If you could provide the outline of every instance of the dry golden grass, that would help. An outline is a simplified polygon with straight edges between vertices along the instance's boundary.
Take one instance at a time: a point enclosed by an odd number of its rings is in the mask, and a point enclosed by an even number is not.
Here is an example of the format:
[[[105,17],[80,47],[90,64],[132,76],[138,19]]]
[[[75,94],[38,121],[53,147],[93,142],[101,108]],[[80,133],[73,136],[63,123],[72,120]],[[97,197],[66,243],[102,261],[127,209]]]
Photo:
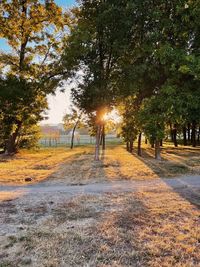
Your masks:
[[[69,199],[69,195],[55,191],[55,194],[23,194],[19,189],[11,194],[8,190],[0,194],[0,267],[27,266],[34,267],[89,266],[106,267],[110,266],[119,267],[135,266],[139,267],[196,267],[200,266],[200,199],[198,190],[193,191],[189,188],[185,187],[174,190],[161,179],[159,183],[150,187],[138,188],[137,192],[131,193],[109,193],[93,195],[79,195]],[[199,148],[181,147],[175,150],[171,145],[162,150],[163,159],[160,163],[153,159],[153,149],[145,147],[142,158],[127,153],[122,146],[110,146],[98,163],[93,161],[92,148],[80,148],[72,151],[68,149],[42,150],[38,152],[22,151],[13,158],[1,157],[0,168],[0,182],[6,184],[23,184],[25,178],[32,177],[34,182],[46,181],[51,184],[57,183],[74,184],[109,181],[113,182],[117,179],[149,179],[163,177],[170,177],[190,173],[199,173],[200,162],[199,157],[200,152]]]
[[[200,212],[198,208],[190,202],[193,196],[182,191],[176,192],[163,183],[162,187],[135,193],[106,194],[93,196],[89,195],[78,196],[68,200],[62,195],[58,201],[49,201],[31,204],[24,201],[23,205],[19,203],[4,202],[4,211],[6,215],[1,218],[1,222],[6,224],[9,229],[18,227],[18,231],[0,238],[0,267],[28,265],[32,267],[89,266],[114,266],[169,267],[173,266],[180,267],[198,267],[200,263],[200,231],[199,224]],[[21,213],[16,213],[16,208],[20,208]]]
[[[153,154],[154,150],[146,146],[143,149],[143,157],[138,157],[135,152],[132,154],[128,153],[123,146],[109,146],[103,154],[101,154],[100,161],[95,163],[93,160],[93,154],[84,154],[69,163],[64,164],[55,172],[50,177],[52,182],[61,181],[67,183],[74,184],[99,182],[119,180],[139,180],[169,177],[174,177],[187,174],[200,174],[200,148],[195,148],[187,147],[185,148],[181,147],[175,150],[173,147],[169,146],[165,147],[162,152],[163,160],[161,161],[156,161]]]
[[[78,157],[82,154],[89,153],[91,150],[91,148],[82,147],[80,148],[76,148],[72,150],[68,148],[46,149],[42,149],[34,151],[23,150],[19,152],[19,153],[12,157],[6,156],[0,156],[0,184],[11,184],[9,185],[25,184],[25,178],[31,178],[31,183],[36,183],[42,181],[46,179],[53,173],[57,171],[62,163],[65,164],[69,164]]]
[[[187,174],[200,174],[200,148],[182,147],[175,148],[169,145],[165,146],[162,150],[162,154],[163,160],[159,162],[154,159],[154,150],[143,144],[142,157],[138,157],[135,152],[132,154],[128,153],[123,146],[109,146],[104,153],[102,153],[100,162],[94,162],[93,157],[93,147],[87,147],[75,148],[74,150],[64,149],[44,149],[37,151],[22,151],[14,157],[0,157],[0,184],[25,184],[25,178],[31,178],[31,183],[36,183],[42,181],[47,181],[50,183],[81,184],[107,181],[122,180],[128,180],[149,179],[163,177],[174,177]]]
[[[143,145],[143,154],[142,161],[148,166],[160,177],[170,177],[177,176],[185,174],[200,174],[200,147],[192,148],[194,147],[186,146],[180,146],[176,148],[172,145],[168,144],[164,144],[164,146],[162,149],[162,161],[159,162],[153,159],[154,155],[154,149],[150,148],[146,145]]]

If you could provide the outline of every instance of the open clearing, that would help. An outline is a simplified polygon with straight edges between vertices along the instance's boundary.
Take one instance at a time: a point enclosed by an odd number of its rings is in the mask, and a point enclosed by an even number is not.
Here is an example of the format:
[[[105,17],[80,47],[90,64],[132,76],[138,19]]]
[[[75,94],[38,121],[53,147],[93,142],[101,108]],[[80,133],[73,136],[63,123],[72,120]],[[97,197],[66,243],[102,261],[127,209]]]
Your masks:
[[[152,179],[162,177],[176,177],[180,175],[191,174],[200,174],[200,148],[180,147],[175,149],[171,146],[165,147],[162,151],[163,160],[161,162],[157,161],[153,158],[154,149],[146,147],[143,151],[143,158],[139,157],[135,154],[132,155],[126,152],[123,146],[109,146],[104,154],[101,155],[101,160],[97,163],[93,161],[93,147],[82,147],[71,150],[69,148],[57,149],[42,149],[38,151],[22,151],[12,158],[0,156],[0,184],[4,184],[17,185],[26,184],[25,179],[30,177],[32,183],[44,182],[49,183],[80,184],[118,180],[131,180]]]
[[[200,204],[199,149],[188,148],[184,150],[180,148],[175,152],[172,147],[168,147],[163,153],[164,160],[159,163],[150,157],[152,149],[145,149],[143,158],[128,154],[121,145],[108,148],[98,164],[93,162],[92,148],[83,148],[72,151],[62,149],[54,150],[44,150],[37,154],[33,152],[22,152],[12,159],[1,158],[0,191],[0,267],[23,266],[43,267],[86,266],[153,266],[170,266],[185,267],[200,266]],[[187,173],[187,178],[162,179],[164,177],[172,177]],[[33,177],[29,186],[25,186],[24,178]],[[188,176],[195,173],[197,176]]]

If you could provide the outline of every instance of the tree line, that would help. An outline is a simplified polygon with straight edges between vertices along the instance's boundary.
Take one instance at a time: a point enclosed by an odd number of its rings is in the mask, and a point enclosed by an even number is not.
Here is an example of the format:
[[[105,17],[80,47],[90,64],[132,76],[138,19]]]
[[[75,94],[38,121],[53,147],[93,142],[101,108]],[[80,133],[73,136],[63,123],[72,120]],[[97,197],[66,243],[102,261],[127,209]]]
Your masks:
[[[99,1],[81,0],[78,6],[65,13],[52,1],[33,1],[13,1],[19,4],[14,6],[6,1],[1,4],[0,26],[4,31],[0,30],[0,36],[6,38],[17,54],[1,53],[1,60],[1,89],[0,101],[7,104],[2,106],[0,120],[6,125],[1,130],[4,136],[6,150],[9,151],[8,144],[19,132],[18,128],[23,120],[23,125],[34,117],[34,123],[39,120],[46,103],[46,95],[53,92],[62,80],[73,81],[75,85],[72,91],[72,99],[75,106],[89,118],[89,122],[96,135],[95,159],[99,159],[99,147],[104,134],[105,124],[104,115],[114,108],[118,109],[123,118],[122,127],[122,135],[127,144],[127,149],[131,152],[133,148],[133,143],[138,137],[138,154],[141,155],[141,136],[144,135],[155,149],[155,158],[160,159],[160,146],[163,139],[170,135],[175,146],[178,146],[177,136],[181,136],[184,145],[189,144],[196,146],[199,140],[200,110],[200,0],[186,0],[142,0],[103,0]],[[38,59],[33,60],[33,55],[43,56],[44,63],[39,63]],[[33,20],[31,33],[25,25]],[[11,18],[16,26],[11,28]],[[54,36],[58,33],[62,33],[58,39]],[[29,40],[33,45],[27,46]],[[16,97],[21,100],[13,101]],[[13,12],[19,16],[12,16]],[[63,34],[67,26],[67,33]]]
[[[177,146],[177,134],[181,133],[185,145],[191,142],[194,147],[196,145],[200,114],[200,81],[200,38],[200,1],[173,0],[167,1],[160,0],[128,1],[119,0],[103,1],[86,1],[81,1],[80,9],[76,13],[74,24],[66,44],[63,60],[64,64],[74,78],[79,81],[72,94],[74,102],[83,111],[94,116],[96,128],[96,159],[98,159],[99,142],[104,123],[103,118],[104,114],[114,107],[119,109],[123,117],[122,134],[127,144],[127,150],[132,151],[134,139],[138,138],[138,154],[141,155],[141,137],[143,133],[155,149],[155,157],[160,160],[160,148],[161,140],[165,138],[166,134],[169,128],[175,146]],[[83,72],[80,80],[77,76],[81,72]]]

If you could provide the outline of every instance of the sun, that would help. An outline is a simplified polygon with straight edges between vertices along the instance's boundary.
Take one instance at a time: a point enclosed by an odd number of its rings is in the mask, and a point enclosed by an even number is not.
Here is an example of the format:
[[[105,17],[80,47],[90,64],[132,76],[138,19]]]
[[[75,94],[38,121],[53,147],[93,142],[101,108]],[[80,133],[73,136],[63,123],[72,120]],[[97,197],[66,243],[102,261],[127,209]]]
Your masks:
[[[110,113],[105,113],[102,118],[104,122],[105,121],[106,121],[110,119]]]
[[[119,114],[116,109],[111,110],[113,111],[104,114],[102,118],[104,122],[105,121],[109,121],[110,120],[115,122],[119,122],[121,119],[120,115]]]

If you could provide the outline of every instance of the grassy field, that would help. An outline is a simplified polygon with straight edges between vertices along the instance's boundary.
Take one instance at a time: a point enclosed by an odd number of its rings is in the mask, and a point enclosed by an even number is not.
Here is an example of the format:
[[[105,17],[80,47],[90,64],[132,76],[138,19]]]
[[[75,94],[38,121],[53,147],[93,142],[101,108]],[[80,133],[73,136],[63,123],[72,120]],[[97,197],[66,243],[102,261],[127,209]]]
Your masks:
[[[153,158],[154,150],[147,146],[143,148],[143,157],[138,157],[135,153],[131,154],[127,153],[122,145],[116,146],[109,146],[103,155],[101,153],[101,161],[95,163],[93,160],[93,152],[94,148],[91,146],[84,146],[71,150],[68,148],[46,149],[41,149],[37,151],[22,151],[12,158],[4,156],[0,156],[0,184],[23,184],[28,183],[24,180],[28,177],[30,183],[37,183],[41,181],[55,182],[56,183],[60,182],[68,184],[86,183],[108,181],[126,179],[149,179],[162,177],[171,177],[188,174],[200,174],[200,148],[183,147],[175,148],[169,145],[162,149],[163,160],[159,162]]]
[[[128,266],[145,267],[200,267],[200,190],[192,190],[184,186],[176,189],[172,188],[161,178],[177,176],[188,174],[199,174],[200,163],[199,159],[200,152],[199,148],[181,147],[175,150],[171,145],[162,150],[163,160],[158,163],[152,156],[153,150],[147,147],[143,151],[143,158],[127,153],[123,146],[110,146],[102,156],[99,163],[93,161],[93,147],[83,147],[72,151],[68,149],[42,150],[38,152],[30,151],[23,151],[12,158],[1,157],[0,167],[1,171],[0,176],[1,184],[24,184],[27,177],[32,177],[31,183],[45,182],[44,186],[52,185],[83,184],[102,182],[114,182],[118,180],[134,180],[143,183],[144,187],[139,188],[133,192],[129,192],[93,194],[82,194],[71,197],[65,193],[57,192],[53,194],[30,194],[17,190],[15,192],[3,191],[0,196],[0,267],[28,266],[33,267],[66,267],[71,266],[124,267]],[[160,181],[159,185],[152,184],[154,180]],[[147,180],[152,186],[144,186]]]
[[[2,228],[6,235],[0,236],[0,267],[26,266],[41,267],[80,266],[134,266],[169,267],[173,266],[182,267],[198,267],[200,263],[200,236],[199,221],[200,213],[198,208],[178,193],[166,187],[141,192],[113,194],[109,193],[95,196],[85,195],[74,197],[69,200],[64,195],[54,196],[48,199],[37,200],[26,198],[23,202],[19,199],[14,202],[1,202],[0,207],[4,211],[1,215],[0,221],[4,228]]]
[[[11,184],[15,185],[20,184],[26,184],[25,178],[30,178],[31,179],[30,183],[35,183],[43,181],[49,178],[50,175],[62,168],[62,164],[69,164],[81,155],[83,155],[90,152],[93,149],[90,147],[79,147],[81,148],[76,148],[72,150],[68,148],[41,149],[37,150],[23,150],[19,152],[19,153],[12,157],[5,156],[1,155],[0,158],[0,184]]]

